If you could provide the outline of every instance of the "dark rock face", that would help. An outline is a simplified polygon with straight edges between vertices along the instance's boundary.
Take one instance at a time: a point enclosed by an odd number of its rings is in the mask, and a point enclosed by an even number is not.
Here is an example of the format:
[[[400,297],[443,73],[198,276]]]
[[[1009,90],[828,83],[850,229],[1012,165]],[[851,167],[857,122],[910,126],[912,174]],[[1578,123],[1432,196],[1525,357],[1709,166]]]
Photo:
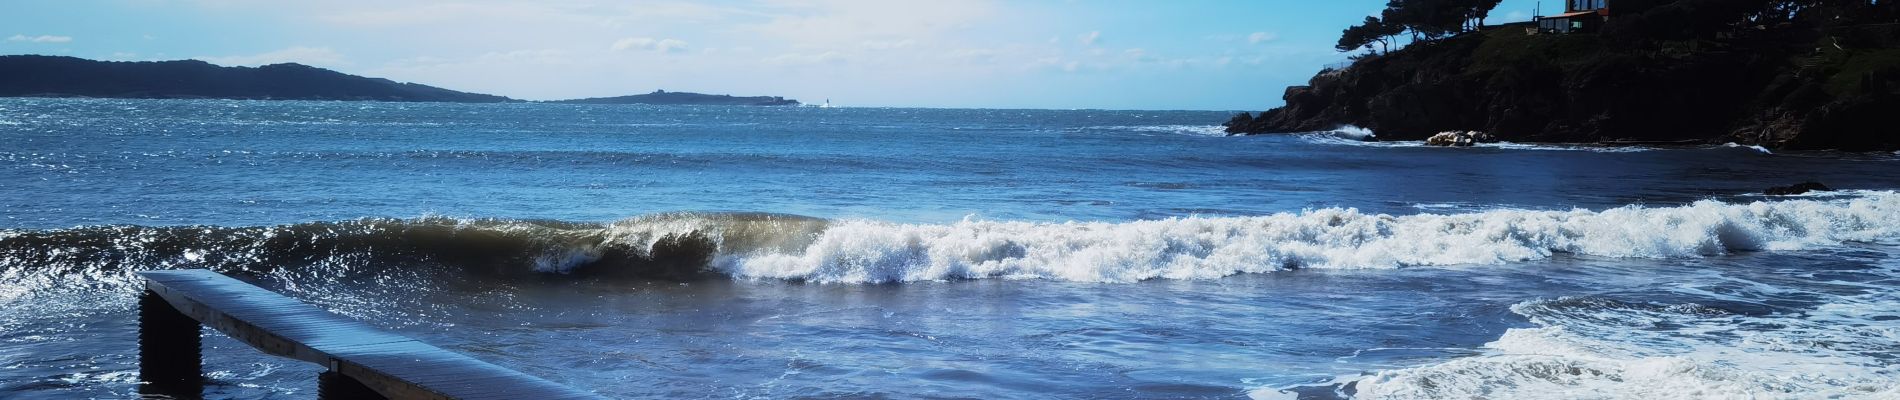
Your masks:
[[[715,95],[685,92],[675,92],[657,91],[648,94],[612,97],[553,101],[557,103],[588,104],[640,104],[663,105],[727,105],[750,106],[792,106],[801,105],[798,101],[776,96],[763,96],[743,97],[727,95]]]
[[[1384,140],[1422,140],[1444,131],[1483,131],[1513,142],[1631,143],[1636,142],[1710,143],[1735,142],[1781,149],[1900,150],[1900,126],[1882,120],[1900,108],[1900,27],[1844,27],[1840,29],[1785,29],[1712,39],[1632,42],[1614,35],[1531,35],[1520,28],[1499,28],[1418,44],[1395,52],[1363,59],[1346,69],[1322,71],[1306,85],[1287,88],[1284,106],[1255,115],[1239,114],[1227,123],[1229,133],[1246,134],[1322,131],[1349,124],[1373,130]],[[1849,46],[1816,48],[1815,43],[1849,36],[1850,31],[1867,31]]]
[[[277,64],[258,67],[223,67],[196,60],[152,62],[103,62],[70,57],[19,55],[0,57],[0,97],[187,98],[305,100],[425,101],[430,102],[504,102],[513,100],[505,97],[461,92],[423,85],[350,75],[300,64]]]
[[[1763,192],[1767,195],[1796,195],[1816,191],[1831,191],[1834,190],[1821,183],[1810,181],[1788,186],[1769,188]]]

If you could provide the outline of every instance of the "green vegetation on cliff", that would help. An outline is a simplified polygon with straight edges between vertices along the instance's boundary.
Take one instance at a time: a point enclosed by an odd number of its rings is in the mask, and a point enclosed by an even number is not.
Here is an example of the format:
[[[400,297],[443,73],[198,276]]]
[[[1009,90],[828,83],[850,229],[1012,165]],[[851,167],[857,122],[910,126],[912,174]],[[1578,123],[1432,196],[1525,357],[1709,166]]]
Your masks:
[[[1481,130],[1511,141],[1574,142],[1681,141],[1710,142],[1732,141],[1781,148],[1888,150],[1900,148],[1900,135],[1885,118],[1900,107],[1900,1],[1794,0],[1625,0],[1614,2],[1612,16],[1596,34],[1538,34],[1527,24],[1514,24],[1419,41],[1402,49],[1366,55],[1346,69],[1323,71],[1307,85],[1287,88],[1285,106],[1257,115],[1243,114],[1228,123],[1230,133],[1315,132],[1349,124],[1374,130],[1383,139],[1417,140],[1442,131]]]

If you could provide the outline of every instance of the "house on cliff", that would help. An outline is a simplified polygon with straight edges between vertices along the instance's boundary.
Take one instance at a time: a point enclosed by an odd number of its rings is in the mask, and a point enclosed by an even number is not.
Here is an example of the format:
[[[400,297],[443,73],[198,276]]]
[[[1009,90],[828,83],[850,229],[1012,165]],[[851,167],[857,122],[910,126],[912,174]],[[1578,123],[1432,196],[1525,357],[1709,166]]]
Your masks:
[[[1610,16],[1608,5],[1609,0],[1565,0],[1565,11],[1557,15],[1536,17],[1540,33],[1553,34],[1587,33],[1596,31]]]

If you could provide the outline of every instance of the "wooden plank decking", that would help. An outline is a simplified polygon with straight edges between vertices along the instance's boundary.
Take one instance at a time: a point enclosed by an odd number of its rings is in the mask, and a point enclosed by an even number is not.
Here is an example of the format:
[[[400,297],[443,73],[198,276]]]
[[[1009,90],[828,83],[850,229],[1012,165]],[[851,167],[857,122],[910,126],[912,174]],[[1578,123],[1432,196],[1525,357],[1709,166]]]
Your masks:
[[[181,313],[266,353],[315,363],[352,379],[390,399],[594,399],[598,396],[422,343],[416,340],[378,330],[359,322],[208,270],[141,271],[147,287]]]

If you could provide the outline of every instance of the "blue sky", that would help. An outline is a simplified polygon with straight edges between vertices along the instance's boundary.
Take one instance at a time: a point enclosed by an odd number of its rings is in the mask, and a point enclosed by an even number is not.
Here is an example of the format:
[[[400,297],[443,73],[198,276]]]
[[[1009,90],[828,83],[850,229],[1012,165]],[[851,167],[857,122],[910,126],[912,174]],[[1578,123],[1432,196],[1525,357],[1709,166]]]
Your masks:
[[[227,66],[298,62],[356,74],[534,100],[623,95],[661,90],[780,96],[852,106],[1258,110],[1277,106],[1283,87],[1303,82],[1323,65],[1345,60],[1332,46],[1340,29],[1382,9],[1385,0],[1116,1],[864,0],[576,0],[522,1],[450,0],[333,0],[288,2],[255,0],[0,0],[0,54],[47,54],[122,61],[200,59]],[[1493,15],[1493,22],[1528,19],[1536,0],[1507,0]]]

